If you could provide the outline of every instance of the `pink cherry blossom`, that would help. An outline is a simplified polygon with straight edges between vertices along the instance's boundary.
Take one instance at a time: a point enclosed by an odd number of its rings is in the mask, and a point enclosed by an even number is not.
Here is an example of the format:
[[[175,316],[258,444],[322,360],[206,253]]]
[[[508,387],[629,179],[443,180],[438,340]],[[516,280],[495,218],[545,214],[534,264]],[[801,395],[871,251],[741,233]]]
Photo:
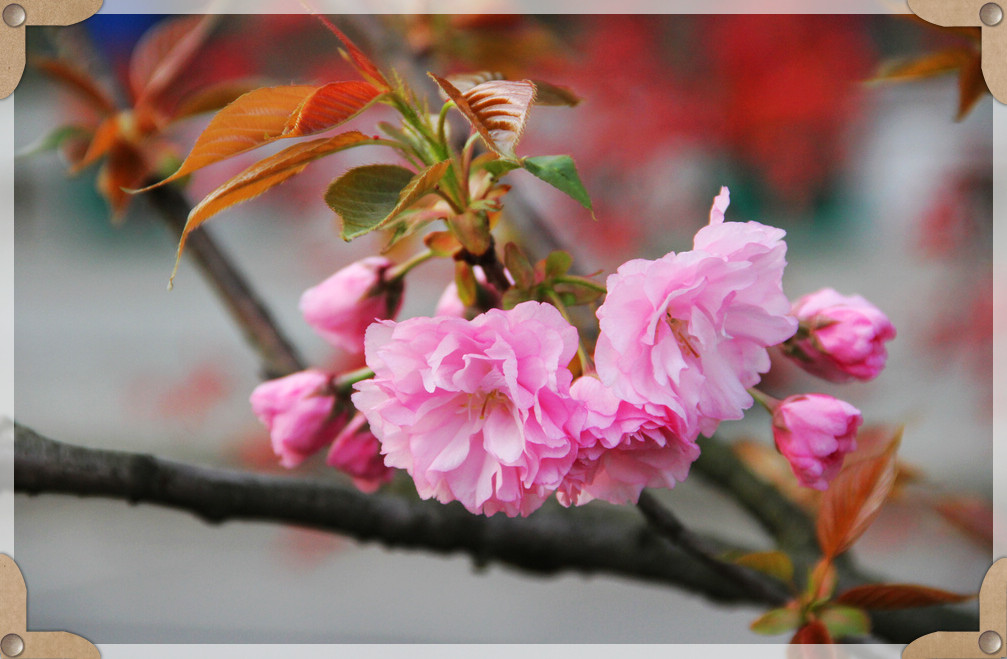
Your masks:
[[[572,377],[567,366],[577,349],[577,332],[553,306],[527,301],[508,311],[492,310],[469,321],[457,317],[415,318],[398,323],[386,320],[368,327],[365,343],[366,364],[375,372],[375,378],[358,383],[352,401],[368,420],[389,466],[404,469],[412,476],[420,497],[461,502],[470,512],[490,515],[502,510],[507,516],[528,515],[559,487],[576,457],[577,447],[571,439],[570,427],[581,412],[568,393]]]
[[[789,397],[780,402],[773,411],[773,429],[776,446],[789,462],[794,473],[802,485],[819,490],[825,490],[830,482],[840,471],[845,455],[856,449],[856,434],[862,422],[861,412],[847,402],[822,394],[804,394]]]
[[[365,426],[366,418],[358,412],[336,437],[329,451],[326,461],[328,465],[336,468],[351,476],[356,487],[366,493],[372,493],[385,483],[391,481],[395,471],[384,464],[384,459],[380,452],[380,445],[377,439]]]
[[[721,420],[740,418],[753,401],[746,390],[757,384],[770,365],[767,348],[788,339],[798,327],[781,287],[786,251],[782,230],[754,222],[740,223],[722,221],[730,199],[724,187],[711,208],[710,223],[696,234],[693,251],[669,254],[655,261],[638,259],[624,263],[607,281],[608,296],[597,312],[601,330],[595,353],[598,375],[617,397],[635,405],[658,404],[667,407],[672,415],[686,421],[689,440],[699,433],[712,434]]]
[[[896,330],[885,314],[860,295],[845,296],[829,287],[800,298],[794,305],[793,312],[800,322],[800,331],[786,344],[786,351],[804,370],[831,382],[866,381],[875,378],[884,367],[887,359],[886,342],[896,337]]]
[[[284,467],[293,468],[332,441],[347,420],[347,415],[334,413],[335,399],[328,389],[330,376],[318,370],[307,370],[278,379],[265,382],[256,387],[250,398],[253,411],[269,430],[273,449]]]
[[[377,320],[393,318],[401,308],[402,292],[402,281],[386,282],[386,274],[393,264],[385,257],[368,257],[343,268],[316,286],[305,291],[300,300],[300,309],[306,321],[325,339],[334,346],[355,354],[363,351],[364,335],[368,325]]]
[[[682,420],[669,415],[666,407],[651,405],[638,406],[619,400],[597,378],[586,376],[578,379],[571,387],[571,396],[584,405],[586,413],[579,442],[581,447],[574,465],[556,496],[563,505],[580,505],[597,498],[616,504],[636,503],[644,487],[661,487],[670,488],[687,477],[691,464],[698,458],[700,450],[694,439],[683,433]]]

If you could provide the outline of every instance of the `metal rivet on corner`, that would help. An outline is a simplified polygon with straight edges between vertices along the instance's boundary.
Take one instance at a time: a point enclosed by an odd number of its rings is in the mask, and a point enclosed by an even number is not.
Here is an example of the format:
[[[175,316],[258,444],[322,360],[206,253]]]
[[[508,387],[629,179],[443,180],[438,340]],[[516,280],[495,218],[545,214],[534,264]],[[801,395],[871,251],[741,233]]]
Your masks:
[[[1003,20],[1004,12],[1000,5],[993,2],[989,2],[982,6],[980,10],[980,20],[984,25],[992,27],[998,25]]]
[[[0,640],[0,652],[6,657],[18,657],[24,650],[24,643],[21,637],[16,634],[8,634]],[[6,10],[4,16],[6,21]]]
[[[990,630],[980,634],[978,641],[979,648],[986,654],[997,654],[1003,645],[1001,638],[997,632]]]
[[[9,27],[19,27],[26,21],[26,13],[24,8],[20,4],[8,4],[3,10],[2,14],[3,20]]]

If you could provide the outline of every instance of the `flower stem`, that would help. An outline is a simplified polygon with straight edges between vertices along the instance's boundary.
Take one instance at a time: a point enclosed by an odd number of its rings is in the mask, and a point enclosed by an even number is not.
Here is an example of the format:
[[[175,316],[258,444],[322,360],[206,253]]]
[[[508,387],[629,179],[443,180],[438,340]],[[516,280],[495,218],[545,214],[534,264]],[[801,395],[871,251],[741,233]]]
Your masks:
[[[369,368],[365,367],[356,370],[347,372],[334,379],[333,385],[337,393],[341,395],[347,395],[352,392],[353,385],[357,383],[374,377],[375,373]]]
[[[387,272],[388,281],[396,281],[402,279],[414,268],[435,256],[435,254],[431,249],[413,256],[410,260],[396,266]]]
[[[780,402],[780,401],[759,390],[754,387],[747,389],[752,398],[763,407],[764,407],[771,415]]]

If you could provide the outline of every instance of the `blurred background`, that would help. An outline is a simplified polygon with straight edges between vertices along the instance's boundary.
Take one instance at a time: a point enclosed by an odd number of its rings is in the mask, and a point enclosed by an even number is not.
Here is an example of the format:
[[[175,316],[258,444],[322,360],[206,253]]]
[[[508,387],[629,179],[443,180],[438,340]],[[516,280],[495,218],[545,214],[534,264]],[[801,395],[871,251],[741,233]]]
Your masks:
[[[862,564],[892,579],[974,592],[992,559],[992,163],[991,100],[968,74],[974,46],[967,34],[937,30],[902,16],[732,16],[395,16],[355,16],[339,23],[376,59],[424,82],[423,72],[499,71],[514,79],[537,78],[571,88],[584,100],[575,108],[534,107],[518,154],[573,154],[599,219],[523,171],[511,175],[513,208],[539,216],[572,252],[581,271],[609,273],[625,260],[687,249],[722,184],[732,189],[728,220],[756,220],[788,230],[786,291],[792,299],[826,286],[866,296],[888,314],[898,329],[886,371],[873,383],[839,386],[817,381],[779,360],[764,385],[774,395],[821,390],[858,405],[868,426],[906,426],[900,455],[905,464],[896,495],[854,551]],[[470,559],[389,550],[311,531],[248,522],[209,526],[189,515],[148,506],[56,496],[16,497],[17,556],[31,593],[29,627],[71,629],[97,643],[218,642],[780,642],[747,631],[758,609],[720,607],[660,586],[601,576],[530,577],[502,566],[475,567]],[[197,463],[279,473],[265,430],[249,411],[248,396],[258,381],[258,362],[193,266],[184,258],[173,292],[165,292],[177,242],[142,197],[130,201],[118,221],[96,188],[97,166],[69,176],[65,149],[17,159],[15,170],[15,420],[65,443],[142,452]],[[356,366],[315,336],[296,310],[301,291],[380,247],[379,238],[344,244],[322,196],[328,183],[348,167],[387,159],[384,152],[358,150],[322,160],[288,183],[209,222],[209,230],[250,279],[306,359],[322,368]],[[232,16],[222,18],[184,82],[192,88],[235,80],[256,84],[320,83],[356,77],[338,55],[336,40],[308,15]],[[98,15],[79,27],[28,31],[30,55],[58,56],[89,68],[126,108],[129,56],[138,38],[164,16]],[[30,66],[14,97],[19,146],[29,147],[61,125],[94,126],[101,118]],[[756,526],[708,485],[693,477],[664,499],[693,528],[756,547],[771,548]],[[720,435],[739,442],[752,468],[786,486],[792,479],[775,459],[767,415],[756,409],[742,422],[723,424]],[[430,314],[450,275],[450,264],[432,263],[410,276],[401,317]],[[203,115],[170,126],[155,151],[163,166],[185,155],[210,116]],[[186,191],[193,202],[265,154],[259,151],[197,172]],[[958,53],[938,76],[922,76],[933,53]],[[341,479],[318,458],[291,474]],[[907,83],[868,82],[901,60]],[[365,113],[350,126],[373,134],[381,111]],[[793,494],[811,508],[807,491]]]

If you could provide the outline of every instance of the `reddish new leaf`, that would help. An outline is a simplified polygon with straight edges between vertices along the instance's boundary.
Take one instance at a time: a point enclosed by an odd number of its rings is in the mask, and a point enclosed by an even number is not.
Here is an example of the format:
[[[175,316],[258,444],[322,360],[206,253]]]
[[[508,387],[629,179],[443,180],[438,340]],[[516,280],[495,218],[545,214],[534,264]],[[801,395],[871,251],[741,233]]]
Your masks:
[[[217,19],[212,15],[200,16],[189,16],[167,19],[146,32],[137,44],[130,61],[129,82],[132,93],[137,105],[166,90],[191,60],[209,33]]]
[[[831,559],[845,552],[862,534],[874,520],[894,484],[896,472],[895,457],[901,436],[900,432],[893,439],[885,451],[877,455],[849,465],[843,469],[823,495],[816,528],[818,540],[826,559]]]
[[[190,233],[212,216],[234,205],[251,199],[276,186],[304,170],[312,161],[335,152],[370,142],[368,137],[356,131],[352,131],[333,137],[299,143],[255,164],[213,191],[198,204],[190,213],[179,244],[171,280],[174,278],[183,249]]]
[[[47,58],[40,58],[33,61],[35,66],[41,71],[64,86],[82,100],[104,115],[114,113],[117,109],[111,97],[99,86],[95,80],[82,71],[61,61]]]
[[[978,101],[990,93],[981,67],[981,53],[975,52],[962,66],[959,76],[959,105],[956,120],[960,121],[966,117]]]
[[[463,93],[446,80],[435,75],[430,75],[480,134],[490,149],[507,158],[514,158],[514,148],[524,129],[530,107],[535,98],[536,89],[533,83],[527,80],[519,81],[493,80],[479,84]]]
[[[967,54],[960,48],[955,48],[925,55],[920,57],[890,61],[882,65],[879,71],[875,75],[872,81],[885,82],[906,81],[933,77],[953,72],[961,68],[967,59]]]
[[[315,15],[321,22],[342,41],[348,51],[348,59],[357,71],[367,80],[383,91],[388,91],[391,87],[378,68],[349,38],[330,21],[323,16]]]
[[[109,202],[113,212],[113,222],[121,221],[131,196],[123,189],[133,189],[142,183],[148,172],[147,164],[142,154],[132,146],[121,141],[115,141],[97,175],[97,187],[102,196]]]
[[[282,136],[291,116],[318,87],[313,86],[296,85],[263,88],[246,93],[217,113],[197,140],[191,151],[176,172],[153,187],[159,186],[178,179],[206,166],[245,152],[275,140]]]
[[[297,137],[322,132],[345,122],[370,105],[382,93],[369,83],[358,81],[328,83],[309,95],[289,118],[282,131],[282,137]]]
[[[990,500],[974,495],[953,495],[944,498],[933,504],[936,510],[943,518],[963,532],[981,547],[987,548],[993,545],[993,512]]]
[[[238,98],[247,93],[262,86],[262,81],[241,80],[224,82],[212,85],[187,96],[179,104],[173,113],[172,120],[179,120],[207,112],[216,111],[233,102]]]
[[[855,587],[843,593],[836,598],[836,603],[872,610],[893,610],[962,602],[972,599],[976,595],[965,595],[924,586],[907,584],[882,584]]]
[[[825,625],[820,621],[814,620],[807,623],[798,630],[790,641],[791,644],[831,644],[834,642],[829,633]]]
[[[71,173],[76,173],[86,168],[108,153],[119,138],[120,134],[118,116],[114,115],[101,122],[95,131],[86,150],[81,158],[71,168]]]

